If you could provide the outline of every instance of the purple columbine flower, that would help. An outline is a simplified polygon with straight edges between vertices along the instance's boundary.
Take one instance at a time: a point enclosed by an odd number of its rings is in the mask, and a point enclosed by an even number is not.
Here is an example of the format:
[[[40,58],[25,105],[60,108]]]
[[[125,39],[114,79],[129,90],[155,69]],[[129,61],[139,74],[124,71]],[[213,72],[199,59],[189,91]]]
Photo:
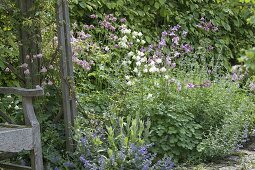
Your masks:
[[[131,149],[132,152],[136,152],[137,148],[135,145],[136,144],[132,144],[130,145]]]
[[[166,37],[168,35],[167,31],[163,31],[162,34],[163,37]]]
[[[169,65],[171,64],[171,60],[170,56],[167,56],[166,59],[166,64]]]
[[[169,35],[171,36],[175,36],[175,34],[172,30],[172,33],[171,31]]]
[[[127,21],[126,18],[121,18],[120,21],[121,23],[125,23]]]
[[[110,30],[114,32],[116,29],[115,27],[111,25],[109,28]]]
[[[62,164],[64,165],[62,166],[69,167],[74,167],[74,164],[71,162],[66,162]]]
[[[187,88],[194,88],[196,86],[192,83],[188,83],[187,86]]]
[[[172,28],[171,31],[177,31],[182,27],[178,24]]]
[[[180,38],[177,36],[176,36],[172,38],[172,42],[177,45],[179,44],[179,42]]]
[[[186,37],[188,33],[187,31],[183,31],[182,34],[183,37]]]
[[[232,81],[238,81],[239,79],[237,74],[235,73],[233,73],[231,79],[232,77]]]
[[[101,169],[104,169],[105,163],[105,158],[102,156],[101,156],[98,161],[99,164]]]
[[[174,52],[174,57],[179,57],[180,55],[181,54],[177,51]]]
[[[109,19],[113,22],[116,22],[117,20],[117,18],[115,17],[113,17]]]
[[[80,140],[83,146],[85,146],[87,142],[87,138],[85,136],[80,139]]]
[[[252,81],[249,85],[249,87],[251,91],[255,91],[255,83],[253,82]]]
[[[170,158],[166,158],[166,159],[164,163],[165,168],[169,170],[173,168],[174,167],[174,163],[172,162]]]
[[[90,14],[90,18],[95,19],[97,18],[97,15],[96,14],[92,14],[91,16]]]
[[[80,160],[83,164],[84,168],[91,168],[92,165],[91,165],[90,161],[86,160],[84,156],[82,154],[80,157]]]
[[[166,46],[166,42],[165,39],[162,38],[160,42],[159,43],[159,48],[164,47],[162,46]]]
[[[143,47],[139,50],[144,53],[145,51],[146,53],[146,48]]]
[[[188,44],[184,44],[181,46],[185,51],[187,53],[192,51],[192,46]]]
[[[141,155],[145,155],[149,152],[148,151],[146,147],[142,146],[138,151]]]
[[[92,36],[89,34],[85,34],[85,38],[90,38]]]
[[[208,48],[209,51],[211,51],[215,48],[211,45],[209,45]]]

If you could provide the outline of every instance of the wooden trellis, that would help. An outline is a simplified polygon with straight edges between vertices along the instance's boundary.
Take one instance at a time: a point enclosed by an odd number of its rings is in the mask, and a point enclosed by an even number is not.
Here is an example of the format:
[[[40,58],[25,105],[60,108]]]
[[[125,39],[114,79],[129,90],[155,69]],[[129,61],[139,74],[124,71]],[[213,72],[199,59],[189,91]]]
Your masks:
[[[76,105],[74,83],[73,70],[72,57],[72,53],[70,39],[70,27],[69,12],[67,0],[58,0],[56,4],[56,19],[58,30],[58,46],[60,57],[61,78],[62,84],[61,86],[62,90],[62,99],[64,116],[65,124],[66,146],[68,151],[73,151],[73,142],[71,138],[71,127],[73,124],[76,111]],[[41,63],[40,58],[33,58],[31,57],[40,53],[41,53],[41,39],[40,28],[36,27],[36,25],[32,26],[25,26],[21,24],[19,29],[20,49],[20,63],[27,63],[31,74],[28,76],[21,73],[25,79],[24,87],[29,88],[35,88],[35,86],[40,84],[40,76]],[[16,0],[17,4],[21,11],[23,17],[28,18],[33,17],[36,11],[31,11],[32,7],[36,0]]]
[[[64,116],[65,124],[66,144],[68,152],[73,150],[73,141],[71,138],[71,124],[72,126],[74,122],[74,118],[76,111],[76,102],[75,97],[74,80],[73,71],[72,56],[70,32],[70,25],[69,14],[68,5],[66,0],[58,0],[56,10],[57,8],[57,13],[58,35],[58,43],[59,49],[61,56],[61,61],[60,65],[61,69],[62,91],[63,104]]]

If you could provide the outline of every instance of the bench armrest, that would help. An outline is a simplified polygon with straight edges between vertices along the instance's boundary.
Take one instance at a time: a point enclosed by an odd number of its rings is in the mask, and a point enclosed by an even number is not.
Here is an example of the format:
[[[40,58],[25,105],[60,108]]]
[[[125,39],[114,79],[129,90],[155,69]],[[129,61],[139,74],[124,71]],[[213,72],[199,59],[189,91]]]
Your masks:
[[[41,96],[45,95],[44,94],[44,92],[42,88],[40,87],[39,87],[35,89],[27,89],[23,88],[9,87],[0,87],[0,94],[10,94],[19,95],[25,97]]]

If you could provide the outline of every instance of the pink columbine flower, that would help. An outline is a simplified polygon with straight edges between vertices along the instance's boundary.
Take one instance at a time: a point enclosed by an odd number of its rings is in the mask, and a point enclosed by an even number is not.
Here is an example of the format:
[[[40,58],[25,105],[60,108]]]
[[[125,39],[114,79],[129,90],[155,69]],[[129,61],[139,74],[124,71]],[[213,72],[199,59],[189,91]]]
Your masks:
[[[92,14],[91,16],[90,14],[90,18],[95,19],[97,18],[97,15],[96,14]]]
[[[30,73],[29,69],[26,69],[24,72],[25,75],[29,75]]]
[[[49,80],[48,83],[48,85],[51,85],[49,86],[53,85],[53,82]]]
[[[43,86],[47,85],[46,81],[43,81],[41,85]]]
[[[5,72],[10,72],[10,70],[7,66],[5,69]]]
[[[43,55],[40,53],[41,54],[37,54],[36,57],[38,58],[42,58]]]
[[[23,63],[23,64],[18,67],[24,68],[27,68],[28,66],[28,64],[27,63]]]
[[[47,71],[46,67],[42,67],[41,71],[39,72],[43,73],[46,73]]]

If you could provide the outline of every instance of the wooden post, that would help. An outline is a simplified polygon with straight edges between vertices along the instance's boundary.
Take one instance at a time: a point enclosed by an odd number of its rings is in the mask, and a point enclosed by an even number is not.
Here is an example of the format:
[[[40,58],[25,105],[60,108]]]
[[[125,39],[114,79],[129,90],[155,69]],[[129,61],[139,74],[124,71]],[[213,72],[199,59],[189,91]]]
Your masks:
[[[32,57],[35,56],[41,52],[41,35],[40,30],[38,25],[37,27],[33,21],[31,25],[29,25],[22,23],[23,19],[34,19],[36,10],[33,8],[34,2],[36,0],[16,0],[17,5],[20,10],[22,18],[21,22],[17,25],[19,30],[18,34],[19,44],[20,64],[26,63],[28,65],[27,69],[29,70],[30,74],[24,74],[25,68],[21,69],[21,74],[25,79],[25,83],[23,86],[27,88],[34,88],[37,86],[35,85],[40,85],[40,67],[41,59],[37,57]]]
[[[62,91],[63,108],[64,114],[65,128],[66,142],[66,146],[68,151],[73,151],[73,141],[71,137],[71,126],[72,126],[74,122],[74,118],[76,114],[76,106],[75,91],[74,82],[73,69],[72,56],[70,32],[70,27],[69,12],[68,7],[67,0],[58,0],[56,10],[57,8],[57,14],[58,36],[58,45],[59,51],[61,55],[60,64],[61,69]]]

